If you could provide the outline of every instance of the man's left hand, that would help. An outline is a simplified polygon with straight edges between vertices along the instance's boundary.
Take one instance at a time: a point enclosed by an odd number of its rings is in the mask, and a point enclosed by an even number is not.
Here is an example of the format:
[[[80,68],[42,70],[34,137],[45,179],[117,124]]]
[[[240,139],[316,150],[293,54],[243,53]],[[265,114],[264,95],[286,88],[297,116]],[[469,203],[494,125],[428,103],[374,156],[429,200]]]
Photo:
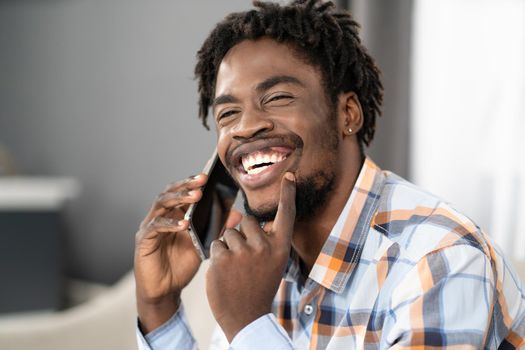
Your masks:
[[[290,173],[286,173],[282,180],[280,198],[276,216],[274,221],[268,225],[268,231],[262,229],[256,219],[250,216],[244,217],[241,222],[240,231],[233,229],[227,229],[224,234],[223,241],[217,240],[212,243],[210,250],[210,265],[206,277],[206,288],[209,303],[215,318],[230,342],[239,331],[258,318],[271,312],[272,302],[276,293],[289,257],[295,217],[295,177]]]

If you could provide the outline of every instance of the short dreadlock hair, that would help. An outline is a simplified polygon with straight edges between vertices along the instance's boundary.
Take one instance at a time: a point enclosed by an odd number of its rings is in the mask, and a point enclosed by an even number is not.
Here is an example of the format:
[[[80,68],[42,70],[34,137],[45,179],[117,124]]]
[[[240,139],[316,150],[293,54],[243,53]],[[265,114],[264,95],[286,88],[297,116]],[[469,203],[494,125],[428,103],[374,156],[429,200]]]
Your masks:
[[[197,54],[197,62],[195,72],[200,96],[199,105],[199,115],[204,126],[208,129],[207,120],[208,111],[214,98],[217,73],[222,59],[232,47],[244,40],[255,40],[264,36],[288,45],[308,63],[320,69],[326,94],[334,107],[338,94],[351,91],[355,92],[360,102],[363,112],[363,125],[357,135],[360,145],[369,145],[374,137],[376,116],[380,115],[383,89],[378,68],[359,38],[358,33],[360,27],[347,11],[337,9],[331,1],[325,2],[321,0],[296,0],[287,5],[280,5],[276,3],[257,1],[252,2],[255,8],[249,11],[233,13],[224,18],[212,31]]]

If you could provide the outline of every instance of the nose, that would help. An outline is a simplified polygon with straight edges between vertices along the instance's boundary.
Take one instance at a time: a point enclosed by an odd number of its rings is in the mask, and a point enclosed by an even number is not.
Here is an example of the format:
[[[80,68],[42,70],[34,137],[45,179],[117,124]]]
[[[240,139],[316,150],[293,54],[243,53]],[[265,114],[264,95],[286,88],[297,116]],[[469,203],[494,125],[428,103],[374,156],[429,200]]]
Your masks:
[[[239,141],[249,139],[262,133],[267,132],[273,130],[274,126],[273,121],[266,115],[264,115],[258,111],[250,110],[243,113],[239,122],[233,130],[232,129],[233,138]]]

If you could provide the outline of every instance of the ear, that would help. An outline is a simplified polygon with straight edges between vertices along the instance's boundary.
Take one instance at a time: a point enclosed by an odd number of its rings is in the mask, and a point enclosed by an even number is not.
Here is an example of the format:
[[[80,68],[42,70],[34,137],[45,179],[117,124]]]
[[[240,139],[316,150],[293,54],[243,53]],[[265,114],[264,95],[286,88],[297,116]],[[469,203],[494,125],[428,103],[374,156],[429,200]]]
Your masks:
[[[363,117],[362,108],[359,101],[358,97],[355,92],[349,91],[351,92],[341,93],[338,98],[338,122],[343,138],[351,136],[356,134],[361,128],[363,124]]]

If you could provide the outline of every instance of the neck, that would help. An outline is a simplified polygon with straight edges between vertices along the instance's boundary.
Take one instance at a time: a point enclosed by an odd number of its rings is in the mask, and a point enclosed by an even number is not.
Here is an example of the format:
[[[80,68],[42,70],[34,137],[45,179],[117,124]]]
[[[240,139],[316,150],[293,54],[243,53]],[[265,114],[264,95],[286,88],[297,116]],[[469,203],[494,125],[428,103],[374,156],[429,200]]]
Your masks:
[[[307,276],[314,264],[324,244],[341,213],[353,189],[363,163],[363,159],[359,152],[352,152],[352,156],[345,157],[339,164],[343,164],[336,171],[335,185],[326,202],[311,218],[295,223],[292,244],[293,248],[303,263],[307,271],[301,271]]]

